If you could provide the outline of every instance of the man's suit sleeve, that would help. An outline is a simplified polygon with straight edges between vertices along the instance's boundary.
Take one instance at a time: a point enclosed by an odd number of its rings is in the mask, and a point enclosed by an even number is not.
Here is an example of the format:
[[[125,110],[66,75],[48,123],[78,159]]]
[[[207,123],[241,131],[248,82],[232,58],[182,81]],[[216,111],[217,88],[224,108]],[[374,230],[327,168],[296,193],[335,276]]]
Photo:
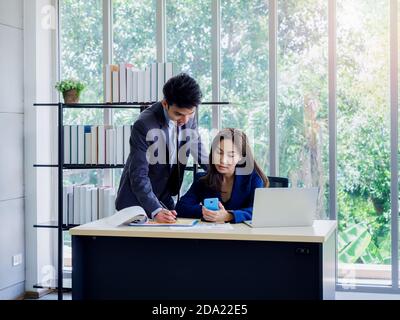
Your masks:
[[[131,152],[131,158],[129,170],[129,178],[132,191],[135,196],[150,218],[153,218],[149,215],[158,208],[162,208],[152,188],[151,182],[148,175],[149,169],[149,164],[146,157],[146,154],[148,146],[146,140],[147,131],[144,127],[140,120],[135,122],[131,132],[130,142]]]

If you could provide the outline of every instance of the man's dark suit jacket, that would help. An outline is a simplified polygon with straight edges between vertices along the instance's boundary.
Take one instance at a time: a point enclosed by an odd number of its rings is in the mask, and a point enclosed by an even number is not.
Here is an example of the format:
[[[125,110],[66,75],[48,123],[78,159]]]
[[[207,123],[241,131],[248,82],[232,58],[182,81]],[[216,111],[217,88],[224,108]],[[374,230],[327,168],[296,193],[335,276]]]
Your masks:
[[[116,200],[116,208],[118,211],[131,206],[141,206],[150,218],[151,213],[158,208],[162,208],[160,201],[170,210],[174,209],[174,202],[172,196],[177,195],[182,183],[184,170],[186,166],[187,158],[191,152],[199,164],[202,164],[203,168],[207,168],[204,164],[208,162],[208,157],[200,140],[198,135],[197,126],[195,118],[190,119],[187,124],[179,128],[181,131],[181,138],[179,144],[179,150],[183,153],[185,160],[179,163],[179,167],[175,164],[171,166],[168,162],[169,155],[168,146],[168,126],[162,105],[159,101],[141,113],[138,119],[134,124],[131,132],[130,143],[130,154],[124,168]],[[160,157],[166,160],[161,163],[154,163],[155,158],[150,156]],[[158,137],[153,137],[155,132]]]

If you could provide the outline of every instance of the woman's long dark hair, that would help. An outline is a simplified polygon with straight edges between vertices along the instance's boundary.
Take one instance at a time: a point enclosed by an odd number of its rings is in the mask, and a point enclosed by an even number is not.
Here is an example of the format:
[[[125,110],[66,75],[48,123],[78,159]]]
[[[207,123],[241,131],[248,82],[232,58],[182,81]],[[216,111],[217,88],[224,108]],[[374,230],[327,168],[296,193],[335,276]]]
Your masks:
[[[222,174],[218,172],[213,161],[213,151],[217,148],[219,143],[225,139],[231,139],[234,145],[241,153],[242,159],[245,161],[239,161],[245,163],[254,165],[254,169],[263,181],[265,187],[269,187],[269,181],[267,177],[263,172],[255,160],[252,151],[250,147],[249,141],[245,133],[240,130],[232,128],[227,128],[222,130],[217,134],[212,143],[212,147],[209,156],[209,171],[204,177],[200,178],[200,181],[204,182],[207,186],[216,191],[220,193],[223,178]],[[239,164],[236,166],[239,167]]]

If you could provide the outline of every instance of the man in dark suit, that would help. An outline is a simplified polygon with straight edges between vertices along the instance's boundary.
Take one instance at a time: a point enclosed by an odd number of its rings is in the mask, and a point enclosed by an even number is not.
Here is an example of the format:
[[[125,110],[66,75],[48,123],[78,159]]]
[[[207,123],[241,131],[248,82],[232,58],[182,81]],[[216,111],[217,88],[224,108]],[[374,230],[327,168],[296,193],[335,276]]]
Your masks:
[[[132,206],[142,206],[149,217],[161,223],[173,223],[176,218],[175,205],[172,197],[178,194],[181,186],[188,156],[192,154],[195,163],[199,163],[206,169],[208,158],[200,139],[195,118],[196,110],[201,101],[202,93],[196,81],[186,74],[182,73],[170,79],[163,88],[164,99],[142,112],[133,126],[130,139],[130,153],[123,171],[116,201],[116,210]]]

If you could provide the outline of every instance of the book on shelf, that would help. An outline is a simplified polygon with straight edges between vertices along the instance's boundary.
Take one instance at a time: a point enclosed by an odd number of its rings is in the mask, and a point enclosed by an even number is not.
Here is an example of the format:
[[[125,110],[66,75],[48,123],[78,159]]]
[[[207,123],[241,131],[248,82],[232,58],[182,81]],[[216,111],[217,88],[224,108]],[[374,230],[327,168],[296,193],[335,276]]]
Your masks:
[[[116,164],[124,164],[124,126],[117,126],[116,129]]]
[[[104,89],[105,103],[112,103],[112,76],[111,65],[108,64],[104,66],[104,73],[103,77]]]
[[[163,63],[158,63],[157,72],[158,73],[157,78],[157,99],[158,101],[163,99],[163,89],[165,82],[165,64]]]
[[[100,188],[99,189],[99,219],[101,219],[112,215],[115,211],[115,191],[113,188],[109,187],[102,187]]]
[[[63,189],[63,223],[73,225],[85,224],[86,223],[110,216],[115,213],[115,201],[116,193],[114,188],[108,187],[97,187],[91,184],[82,185],[64,186]]]
[[[92,199],[91,190],[94,189],[94,186],[86,186],[84,189],[84,213],[83,215],[84,219],[83,223],[88,223],[92,221]]]
[[[158,84],[158,79],[157,81],[158,74],[158,70],[157,68],[158,64],[156,63],[152,63],[151,66],[151,101],[155,102],[156,101],[158,100],[157,88]]]
[[[176,68],[173,62],[159,63],[155,62],[150,64],[141,70],[134,67],[132,64],[128,63],[105,65],[103,78],[104,84],[104,101],[107,103],[145,103],[154,102],[163,99],[163,86],[168,80],[176,74]]]
[[[91,131],[91,136],[92,140],[91,145],[91,163],[92,165],[96,165],[98,162],[98,126],[94,125],[96,126],[92,126]]]
[[[144,87],[145,75],[145,71],[140,70],[139,72],[138,70],[138,102],[141,103],[145,102],[144,95]]]
[[[138,70],[136,69],[135,68],[132,72],[133,76],[132,85],[132,102],[138,102]]]
[[[130,65],[127,67],[126,74],[126,90],[127,102],[130,103],[134,102],[133,97],[133,67],[134,66]]]
[[[74,205],[70,203],[70,199],[73,193],[73,187],[71,186],[63,186],[63,222],[64,224],[68,224],[69,222],[69,216],[71,215],[70,210],[72,213],[72,208],[70,207]]]
[[[114,103],[118,103],[120,102],[119,87],[119,72],[117,71],[113,71],[112,74],[112,102]]]
[[[144,90],[144,102],[150,102],[151,100],[151,70],[148,66],[145,70]]]
[[[73,164],[77,164],[78,162],[78,126],[76,125],[72,125],[70,126],[71,134],[71,162],[69,163]]]
[[[118,126],[104,125],[86,126],[88,125],[68,126],[64,126],[64,149],[67,148],[69,152],[64,151],[64,164],[97,165],[121,165],[125,164],[130,151],[129,141],[131,132],[131,125]],[[68,137],[68,132],[72,134]],[[65,146],[70,145],[70,147]]]
[[[81,223],[80,218],[80,187],[79,185],[75,185],[74,187],[73,185],[73,215],[72,224],[79,224]]]
[[[73,195],[73,191],[72,192],[67,194],[67,201],[68,205],[67,216],[66,224],[68,224],[72,225],[73,223],[73,219],[74,215],[73,212],[74,208]],[[73,187],[71,187],[72,189],[73,190]]]
[[[67,126],[69,125],[65,126],[64,126],[63,130],[64,142],[64,163],[67,164],[71,164],[71,126]]]
[[[126,84],[127,77],[126,70],[127,72],[126,64],[123,63],[119,65],[119,102],[124,103],[128,102],[127,101],[127,82]]]
[[[132,126],[130,125],[124,125],[123,128],[124,142],[124,146],[123,150],[124,154],[124,159],[123,163],[125,164],[126,163],[130,153],[130,139],[132,128]]]
[[[84,147],[85,159],[85,164],[90,165],[92,164],[92,158],[91,160],[92,152],[92,134],[91,132],[87,133],[86,131],[85,136],[85,143]]]
[[[95,221],[99,219],[98,212],[98,188],[92,188],[91,191],[91,200],[92,204],[91,209],[91,221]]]
[[[78,125],[78,153],[77,151],[78,157],[78,164],[84,164],[84,150],[85,136],[84,138],[85,129],[83,125]]]

